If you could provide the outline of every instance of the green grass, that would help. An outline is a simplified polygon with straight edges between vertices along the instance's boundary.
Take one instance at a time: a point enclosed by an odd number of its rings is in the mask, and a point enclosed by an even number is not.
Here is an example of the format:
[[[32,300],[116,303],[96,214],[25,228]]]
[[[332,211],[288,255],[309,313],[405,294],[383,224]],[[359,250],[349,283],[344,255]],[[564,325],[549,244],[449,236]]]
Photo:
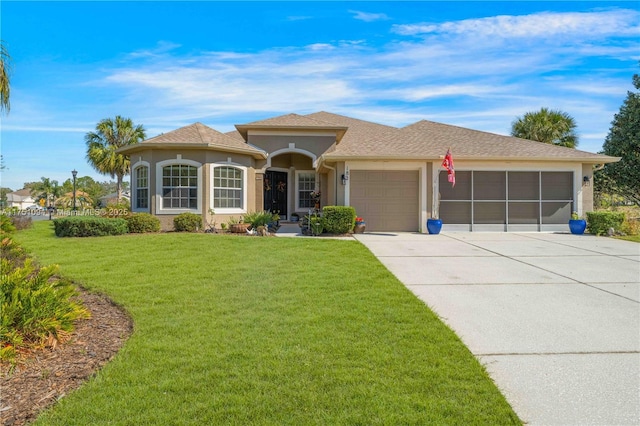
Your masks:
[[[618,236],[614,238],[630,241],[640,243],[640,235],[631,235],[627,236]]]
[[[38,418],[38,425],[134,424],[139,425],[271,424],[275,425],[516,424],[521,423],[483,368],[451,330],[446,327],[358,242],[321,239],[257,238],[178,233],[91,238],[55,238],[48,222],[40,222],[15,237],[44,264],[59,263],[62,273],[90,289],[106,293],[129,311],[135,323],[134,333],[116,357],[90,381]]]

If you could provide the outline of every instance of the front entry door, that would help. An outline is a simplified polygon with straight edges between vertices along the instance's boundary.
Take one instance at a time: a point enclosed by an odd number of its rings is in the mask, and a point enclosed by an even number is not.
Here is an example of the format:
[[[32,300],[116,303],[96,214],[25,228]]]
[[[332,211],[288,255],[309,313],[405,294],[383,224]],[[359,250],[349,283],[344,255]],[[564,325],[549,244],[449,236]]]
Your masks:
[[[264,210],[279,214],[283,219],[287,217],[287,200],[288,186],[287,188],[288,175],[286,172],[270,171],[265,172],[264,185]]]

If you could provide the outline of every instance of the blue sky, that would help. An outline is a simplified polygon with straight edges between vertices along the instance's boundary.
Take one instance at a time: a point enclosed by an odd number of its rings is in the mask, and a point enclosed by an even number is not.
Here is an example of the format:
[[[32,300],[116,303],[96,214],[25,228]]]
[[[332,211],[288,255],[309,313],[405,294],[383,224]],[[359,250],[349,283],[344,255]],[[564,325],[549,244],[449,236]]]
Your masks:
[[[323,110],[400,127],[424,119],[507,135],[513,119],[543,106],[564,111],[576,118],[582,151],[598,152],[626,95],[640,59],[640,12],[637,2],[590,1],[552,2],[434,2],[124,2],[38,2],[2,0],[0,33],[13,59],[10,114],[1,116],[1,149],[7,168],[2,174],[1,186],[19,189],[24,182],[38,180],[43,176],[62,181],[70,178],[72,169],[100,180],[111,179],[93,171],[86,161],[84,137],[101,119],[123,115],[144,126],[149,137],[198,121],[221,131],[231,131],[235,125],[293,112],[303,114]]]

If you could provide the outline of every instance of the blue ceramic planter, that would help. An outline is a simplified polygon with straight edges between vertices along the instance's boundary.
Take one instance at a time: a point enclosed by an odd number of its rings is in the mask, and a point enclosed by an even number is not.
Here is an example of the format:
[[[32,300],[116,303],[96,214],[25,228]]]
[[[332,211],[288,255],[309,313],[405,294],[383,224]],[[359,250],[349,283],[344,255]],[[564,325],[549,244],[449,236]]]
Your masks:
[[[586,220],[582,219],[572,219],[570,220],[569,221],[569,227],[572,234],[584,234],[587,224],[586,225]]]
[[[438,219],[428,219],[427,222],[427,229],[430,235],[431,234],[439,234],[441,230],[442,226],[442,220]]]

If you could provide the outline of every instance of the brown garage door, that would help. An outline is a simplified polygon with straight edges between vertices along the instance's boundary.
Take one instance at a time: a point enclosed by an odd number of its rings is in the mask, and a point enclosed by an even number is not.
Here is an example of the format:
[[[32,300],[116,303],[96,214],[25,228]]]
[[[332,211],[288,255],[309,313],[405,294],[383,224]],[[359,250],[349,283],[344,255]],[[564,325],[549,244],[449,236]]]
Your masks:
[[[418,231],[419,225],[419,198],[418,171],[392,171],[352,170],[350,174],[350,203],[356,210],[357,215],[365,218],[367,231]]]

